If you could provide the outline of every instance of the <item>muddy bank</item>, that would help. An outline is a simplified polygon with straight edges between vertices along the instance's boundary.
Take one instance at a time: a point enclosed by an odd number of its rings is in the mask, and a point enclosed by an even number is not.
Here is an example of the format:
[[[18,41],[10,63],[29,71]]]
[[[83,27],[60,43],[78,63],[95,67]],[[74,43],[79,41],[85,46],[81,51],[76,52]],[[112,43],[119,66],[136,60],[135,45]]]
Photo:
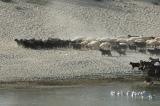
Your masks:
[[[88,78],[82,79],[61,79],[53,80],[49,79],[37,80],[32,80],[34,81],[28,80],[29,81],[25,80],[19,80],[5,81],[1,81],[0,84],[0,88],[38,88],[45,87],[43,88],[47,87],[48,89],[48,87],[65,86],[71,86],[88,85],[101,85],[112,82],[142,82],[144,81],[144,77],[132,77],[128,78],[122,77],[124,78],[107,78],[91,79],[86,79]]]

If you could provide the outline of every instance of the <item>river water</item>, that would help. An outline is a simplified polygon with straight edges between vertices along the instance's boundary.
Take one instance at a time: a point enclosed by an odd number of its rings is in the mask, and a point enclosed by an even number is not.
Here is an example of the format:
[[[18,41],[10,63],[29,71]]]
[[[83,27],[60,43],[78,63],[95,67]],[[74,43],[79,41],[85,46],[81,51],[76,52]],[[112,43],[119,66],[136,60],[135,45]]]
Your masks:
[[[160,102],[160,96],[159,87],[153,86],[155,87],[146,87],[142,86],[142,82],[109,82],[107,83],[99,84],[71,86],[64,86],[48,87],[44,87],[25,89],[1,89],[0,92],[0,106],[152,106],[159,106]],[[145,91],[150,93],[153,97],[150,101],[147,97],[142,99],[141,97],[137,97],[125,96],[126,95],[120,96],[111,96],[110,93],[112,90],[125,92],[129,90],[138,92],[139,91]]]

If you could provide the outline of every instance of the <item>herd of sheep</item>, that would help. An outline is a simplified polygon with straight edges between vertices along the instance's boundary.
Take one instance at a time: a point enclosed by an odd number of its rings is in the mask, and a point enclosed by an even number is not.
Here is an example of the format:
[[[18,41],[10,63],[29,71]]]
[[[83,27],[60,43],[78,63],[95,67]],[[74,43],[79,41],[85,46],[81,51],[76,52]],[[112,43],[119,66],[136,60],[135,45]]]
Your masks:
[[[20,45],[26,48],[37,49],[45,49],[64,48],[69,48],[78,49],[83,50],[81,49],[90,50],[98,50],[104,55],[112,56],[112,53],[110,52],[114,51],[121,55],[125,55],[127,50],[132,50],[137,51],[142,53],[146,53],[147,51],[151,54],[158,55],[160,55],[160,37],[155,37],[151,36],[149,37],[137,36],[133,36],[129,35],[125,37],[109,38],[88,38],[80,37],[75,39],[69,40],[64,40],[57,38],[49,38],[46,40],[38,39],[40,40],[34,39],[15,39],[15,40],[19,46]]]

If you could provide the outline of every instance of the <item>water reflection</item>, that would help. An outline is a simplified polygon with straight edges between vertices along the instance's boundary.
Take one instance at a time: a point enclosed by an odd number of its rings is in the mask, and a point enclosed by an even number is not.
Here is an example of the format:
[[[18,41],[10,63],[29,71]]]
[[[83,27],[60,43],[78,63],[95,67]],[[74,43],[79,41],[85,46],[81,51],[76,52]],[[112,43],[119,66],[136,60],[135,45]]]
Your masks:
[[[145,91],[124,91],[120,90],[122,91],[111,91],[110,94],[111,96],[115,96],[120,97],[121,96],[125,96],[129,98],[136,99],[137,98],[141,99],[145,99],[152,100],[154,96],[155,98],[155,95],[153,95],[149,92]]]

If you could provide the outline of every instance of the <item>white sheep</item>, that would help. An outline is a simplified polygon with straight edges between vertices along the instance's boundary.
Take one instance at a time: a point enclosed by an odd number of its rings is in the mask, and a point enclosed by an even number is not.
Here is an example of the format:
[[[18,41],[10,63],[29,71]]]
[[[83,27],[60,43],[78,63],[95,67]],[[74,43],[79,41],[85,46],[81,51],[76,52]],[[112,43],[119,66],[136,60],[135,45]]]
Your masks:
[[[156,37],[155,40],[160,41],[160,37]]]
[[[90,41],[85,40],[80,43],[82,46],[83,47],[87,47],[87,46],[89,42]]]
[[[147,40],[146,43],[147,45],[152,46],[159,46],[160,45],[159,41],[158,41],[154,39],[152,40]]]
[[[140,37],[132,37],[128,39],[127,38],[127,42],[128,44],[132,44],[134,42],[136,42],[134,41],[140,39]]]
[[[121,38],[117,39],[117,42],[122,43],[127,43],[128,41],[128,39],[124,38]]]
[[[126,50],[127,49],[128,45],[127,43],[119,43],[121,49]]]
[[[142,42],[145,42],[145,40],[141,38],[137,39],[133,42],[140,42],[138,43]]]
[[[100,42],[98,41],[92,41],[88,43],[87,46],[88,48],[93,49],[99,49]]]
[[[105,42],[101,43],[99,47],[102,49],[106,50],[111,49],[111,44],[108,42]]]
[[[111,40],[110,38],[99,38],[95,40],[102,42],[107,42]]]
[[[129,45],[126,43],[119,43],[119,45],[125,46]]]
[[[80,43],[82,45],[86,45],[90,42],[85,40]]]
[[[83,37],[77,37],[71,40],[72,41],[79,41],[77,42],[82,41],[83,41],[87,38]]]
[[[110,38],[111,43],[112,41],[115,42],[117,41],[117,38]]]
[[[154,39],[154,37],[150,36],[152,37],[141,37],[141,39],[145,40],[145,41]]]
[[[117,38],[111,38],[108,42],[112,44],[115,44],[117,42]]]
[[[92,42],[93,41],[97,41],[97,39],[96,38],[88,37],[87,39],[86,37],[84,41]]]

